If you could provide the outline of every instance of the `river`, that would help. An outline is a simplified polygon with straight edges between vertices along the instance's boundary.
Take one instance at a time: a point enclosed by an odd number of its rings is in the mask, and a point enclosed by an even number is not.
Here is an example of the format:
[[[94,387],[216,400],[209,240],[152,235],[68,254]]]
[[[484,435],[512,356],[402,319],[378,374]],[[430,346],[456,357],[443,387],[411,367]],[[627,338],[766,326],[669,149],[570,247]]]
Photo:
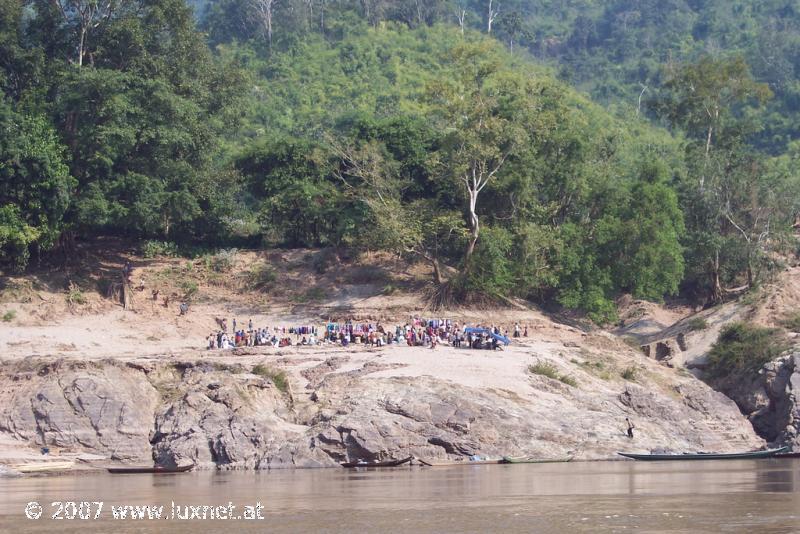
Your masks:
[[[203,472],[172,475],[111,475],[98,473],[50,477],[0,478],[0,532],[147,532],[156,527],[161,532],[433,532],[800,532],[800,460],[775,459],[750,461],[642,462],[606,462],[526,465],[500,465],[362,470],[327,469],[260,472]],[[126,505],[164,506],[162,519],[113,519],[112,507]],[[198,519],[182,520],[183,512],[199,514],[200,506],[216,507],[216,518]],[[40,503],[42,514],[37,520],[25,517],[26,505],[33,501]],[[52,502],[88,502],[78,513],[68,504],[61,512]],[[264,519],[220,519],[243,513]],[[65,519],[51,519],[54,512]],[[96,501],[104,503],[98,513]],[[264,507],[255,511],[257,501]],[[223,508],[233,502],[234,509]]]

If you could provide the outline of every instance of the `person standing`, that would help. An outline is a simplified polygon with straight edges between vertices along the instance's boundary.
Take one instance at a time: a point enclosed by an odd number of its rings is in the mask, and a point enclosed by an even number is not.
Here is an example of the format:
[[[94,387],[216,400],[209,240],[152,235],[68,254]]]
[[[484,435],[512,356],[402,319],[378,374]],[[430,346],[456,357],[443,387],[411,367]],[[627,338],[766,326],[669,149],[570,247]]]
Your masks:
[[[233,332],[236,332],[237,330],[237,323],[236,318],[233,318],[232,323],[232,328]]]
[[[252,331],[253,327],[253,323],[252,319],[249,319],[248,324],[248,330]]]
[[[631,439],[633,439],[634,435],[633,431],[635,427],[628,417],[626,417],[625,420],[627,424],[627,436]]]

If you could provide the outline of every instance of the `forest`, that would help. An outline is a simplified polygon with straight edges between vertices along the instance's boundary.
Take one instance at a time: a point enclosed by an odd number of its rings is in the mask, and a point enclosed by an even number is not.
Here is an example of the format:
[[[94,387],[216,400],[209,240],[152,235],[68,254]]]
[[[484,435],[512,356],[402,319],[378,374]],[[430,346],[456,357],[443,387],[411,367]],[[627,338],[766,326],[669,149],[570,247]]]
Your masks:
[[[584,313],[599,324],[615,318],[614,298],[624,293],[656,301],[673,296],[711,305],[760,285],[798,248],[793,233],[800,211],[800,9],[797,0],[563,0],[555,3],[538,0],[195,0],[0,0],[0,261],[6,274],[71,259],[76,242],[115,235],[167,253],[228,247],[324,247],[386,251],[430,263],[436,303],[513,297]]]

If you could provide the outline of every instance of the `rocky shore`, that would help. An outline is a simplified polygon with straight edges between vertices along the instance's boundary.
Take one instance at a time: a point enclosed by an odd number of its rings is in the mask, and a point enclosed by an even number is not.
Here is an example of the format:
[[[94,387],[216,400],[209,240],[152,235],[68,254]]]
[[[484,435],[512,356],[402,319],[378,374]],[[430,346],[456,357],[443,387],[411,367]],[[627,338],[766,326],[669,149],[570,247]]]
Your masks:
[[[99,465],[117,462],[132,464],[195,464],[198,468],[255,469],[335,466],[346,460],[372,460],[414,456],[433,460],[474,455],[555,457],[573,453],[576,459],[615,459],[617,450],[736,451],[755,449],[765,445],[733,401],[684,371],[666,368],[607,334],[588,335],[575,331],[524,342],[497,352],[441,347],[435,351],[420,348],[300,347],[285,349],[249,349],[238,353],[198,352],[163,357],[98,359],[71,357],[3,360],[0,373],[0,464],[37,457],[40,446],[50,447],[52,455],[93,455]],[[529,366],[544,362],[572,379],[565,382],[529,371]],[[625,416],[637,425],[633,441],[625,435]]]

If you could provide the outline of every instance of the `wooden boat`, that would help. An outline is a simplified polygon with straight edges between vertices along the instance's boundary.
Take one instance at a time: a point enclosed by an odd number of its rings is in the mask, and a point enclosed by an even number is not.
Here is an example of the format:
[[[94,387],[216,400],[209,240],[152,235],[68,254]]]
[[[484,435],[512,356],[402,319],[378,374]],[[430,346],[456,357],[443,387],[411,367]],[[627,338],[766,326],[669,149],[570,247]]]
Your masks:
[[[347,462],[341,463],[341,466],[345,468],[377,468],[396,467],[411,462],[414,457],[410,456],[400,460],[391,460],[379,462],[365,462],[361,461],[357,462]]]
[[[542,459],[538,458],[518,458],[504,457],[501,462],[505,464],[528,464],[551,463],[561,463],[570,462],[573,458],[573,456],[567,456],[569,457],[557,458],[546,458]]]
[[[185,466],[172,467],[156,466],[149,467],[144,466],[107,467],[107,470],[113,474],[163,474],[180,473],[190,471],[195,465],[187,465]]]
[[[48,461],[46,462],[32,462],[16,464],[9,466],[13,469],[21,473],[36,473],[55,472],[69,470],[74,466],[75,461]]]
[[[626,453],[618,452],[619,455],[636,460],[647,461],[659,461],[676,460],[680,461],[687,460],[726,460],[749,459],[758,459],[774,457],[776,455],[788,451],[789,447],[784,447],[780,448],[740,453],[707,453],[703,452],[693,453],[665,454],[644,454]]]
[[[417,460],[421,465],[431,467],[467,466],[486,465],[495,465],[503,463],[503,459],[497,460],[479,460],[475,461],[465,460],[447,461],[441,462],[418,459]]]
[[[781,453],[774,454],[776,458],[800,458],[800,452],[783,452]]]

